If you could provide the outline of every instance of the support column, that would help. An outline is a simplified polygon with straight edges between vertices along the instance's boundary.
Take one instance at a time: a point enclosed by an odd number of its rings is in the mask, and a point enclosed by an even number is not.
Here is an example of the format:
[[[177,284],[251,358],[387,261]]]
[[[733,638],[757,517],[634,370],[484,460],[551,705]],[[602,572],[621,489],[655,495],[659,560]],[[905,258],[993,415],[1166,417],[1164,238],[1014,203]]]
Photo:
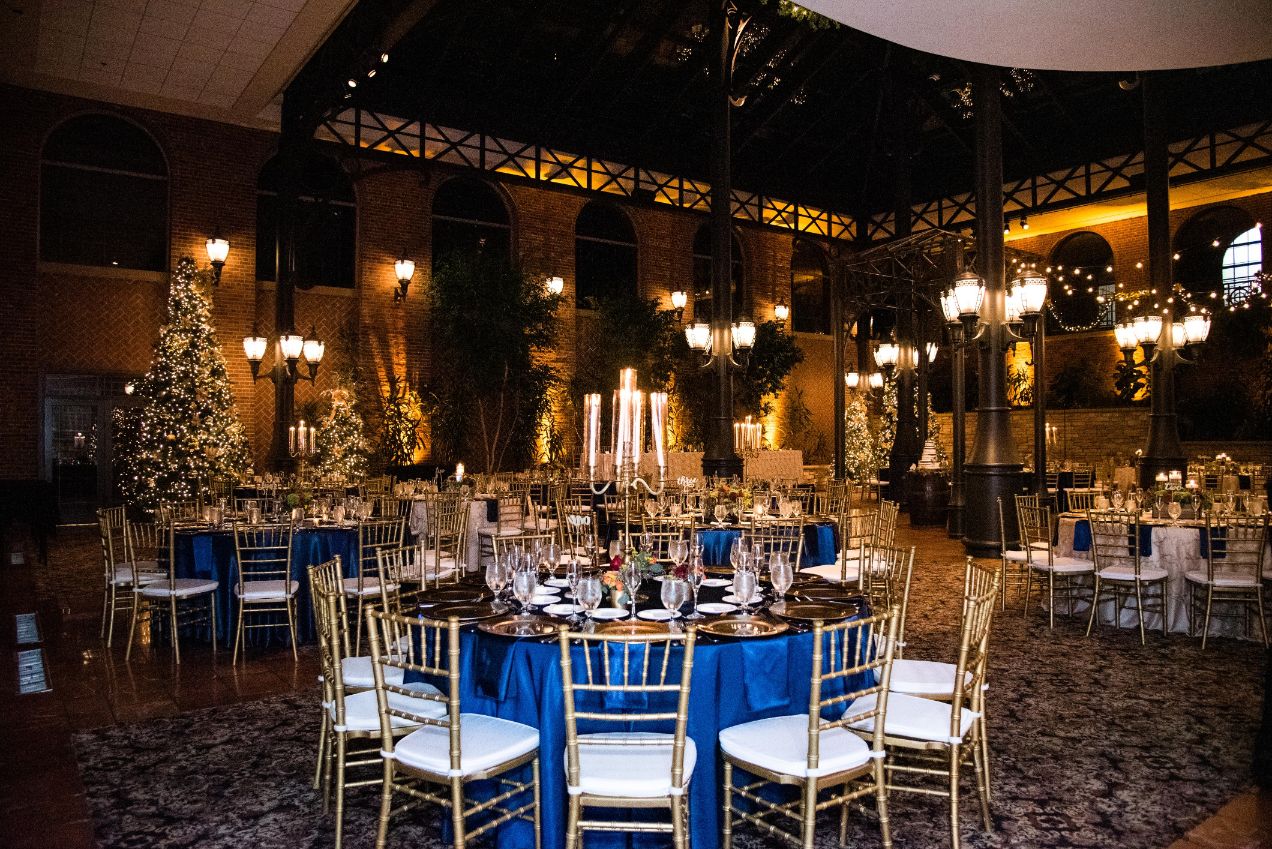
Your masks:
[[[732,28],[725,1],[717,0],[712,9],[712,32],[717,41],[712,71],[713,91],[710,217],[712,253],[712,348],[715,358],[713,367],[716,386],[715,413],[711,426],[707,429],[703,466],[704,477],[741,477],[744,468],[733,443],[732,342],[732,229],[731,206],[731,86]]]
[[[1148,240],[1148,277],[1150,288],[1157,291],[1163,309],[1163,328],[1150,369],[1151,391],[1148,438],[1139,470],[1140,487],[1153,487],[1157,473],[1175,470],[1185,474],[1188,462],[1179,440],[1174,377],[1175,355],[1171,331],[1174,313],[1173,306],[1167,300],[1172,287],[1172,253],[1170,241],[1169,202],[1169,167],[1165,118],[1167,106],[1160,76],[1147,72],[1141,79],[1145,150],[1144,163]]]
[[[837,263],[833,271],[831,293],[831,304],[834,368],[833,408],[834,412],[834,480],[843,480],[847,477],[846,468],[846,390],[844,379],[846,368],[846,345],[842,299],[842,274]]]
[[[988,556],[998,552],[1001,542],[997,504],[1000,497],[1007,506],[1020,486],[1022,465],[1011,434],[1006,386],[1005,344],[1007,340],[1005,320],[1006,285],[1003,260],[1002,141],[1002,118],[998,68],[978,64],[971,67],[976,126],[976,186],[978,266],[986,288],[980,315],[986,329],[978,344],[979,370],[979,404],[975,440],[971,458],[965,467],[964,545],[970,554]]]
[[[280,365],[283,361],[277,341],[281,335],[295,331],[295,295],[297,268],[297,218],[301,167],[306,143],[305,125],[292,107],[292,98],[285,95],[278,157],[281,169],[281,184],[277,200],[275,313],[272,339],[274,346],[274,362]],[[288,427],[294,423],[294,381],[287,379],[285,369],[275,368],[275,405],[269,465],[276,470],[287,469],[291,461],[288,448]]]
[[[1034,415],[1033,451],[1034,458],[1035,486],[1040,497],[1047,498],[1046,401],[1047,388],[1045,366],[1046,311],[1038,319],[1036,333],[1031,344],[1034,375],[1033,397]]]

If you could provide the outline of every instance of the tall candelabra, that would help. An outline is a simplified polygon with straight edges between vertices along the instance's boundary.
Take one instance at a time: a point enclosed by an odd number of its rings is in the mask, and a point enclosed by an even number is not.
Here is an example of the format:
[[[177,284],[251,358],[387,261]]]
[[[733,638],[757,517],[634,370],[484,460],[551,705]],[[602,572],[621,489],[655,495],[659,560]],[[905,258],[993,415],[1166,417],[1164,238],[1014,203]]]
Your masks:
[[[666,459],[666,428],[668,396],[665,392],[643,392],[638,389],[635,368],[625,368],[620,371],[619,388],[614,391],[611,412],[615,494],[623,497],[623,534],[629,537],[631,499],[638,496],[642,488],[650,496],[659,496],[665,491]],[[599,456],[601,397],[599,393],[584,395],[584,441],[583,454],[587,463],[590,490],[595,495],[601,495],[610,487],[610,481],[597,486],[596,473]],[[639,474],[639,463],[645,440],[646,406],[648,411],[651,438],[656,456],[657,476],[653,482]]]

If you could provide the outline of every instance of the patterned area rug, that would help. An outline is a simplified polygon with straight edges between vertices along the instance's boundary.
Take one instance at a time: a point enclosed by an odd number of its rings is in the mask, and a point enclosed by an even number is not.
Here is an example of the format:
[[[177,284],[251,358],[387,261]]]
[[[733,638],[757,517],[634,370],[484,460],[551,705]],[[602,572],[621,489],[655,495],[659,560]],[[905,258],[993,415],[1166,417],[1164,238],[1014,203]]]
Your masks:
[[[1085,622],[1060,621],[1052,632],[1039,612],[1026,625],[1018,609],[997,616],[991,648],[990,699],[994,833],[982,833],[972,778],[963,783],[963,847],[1023,847],[1163,849],[1250,784],[1250,754],[1260,711],[1263,652],[1257,644],[1215,639],[1203,653],[1198,640],[1150,634],[1145,648],[1131,632],[1104,628],[1088,639],[1081,634]],[[236,849],[240,847],[330,847],[334,834],[310,785],[318,723],[313,698],[297,695],[83,733],[77,736],[77,751],[100,842],[105,847]],[[956,647],[961,573],[955,565],[916,563],[907,656],[950,660]],[[947,802],[912,794],[892,794],[893,844],[900,849],[949,846]],[[372,847],[377,794],[366,788],[348,792],[345,847]],[[422,813],[397,820],[389,842],[394,847],[441,847],[437,814]],[[879,846],[877,826],[869,817],[856,816],[850,829],[849,846]],[[777,841],[743,829],[734,834],[739,847],[774,846]],[[818,827],[818,847],[837,846],[837,823],[828,819]]]

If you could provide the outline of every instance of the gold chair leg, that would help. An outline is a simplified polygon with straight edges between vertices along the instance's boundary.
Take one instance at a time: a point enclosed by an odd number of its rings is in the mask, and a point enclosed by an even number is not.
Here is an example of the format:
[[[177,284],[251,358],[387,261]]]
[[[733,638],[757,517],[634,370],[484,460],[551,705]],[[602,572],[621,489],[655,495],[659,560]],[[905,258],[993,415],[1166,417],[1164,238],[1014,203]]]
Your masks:
[[[876,759],[874,766],[874,778],[876,790],[876,804],[878,815],[882,845],[883,849],[891,849],[892,845],[888,807],[888,793],[885,767],[883,759]]]
[[[1094,578],[1092,601],[1086,631],[1086,636],[1090,636],[1097,613],[1100,601],[1100,595],[1101,587],[1098,573]]]
[[[1255,602],[1257,606],[1258,620],[1264,648],[1268,648],[1268,637],[1262,596],[1261,592],[1256,591],[1255,598]]]
[[[959,777],[960,755],[959,746],[953,744],[950,748],[949,790],[950,810],[949,816],[951,831],[951,849],[960,849],[959,804]]]
[[[383,776],[381,792],[381,799],[375,844],[376,849],[382,849],[386,846],[388,829],[391,813],[394,784],[394,765],[392,760],[385,758],[383,766]]]
[[[723,765],[723,782],[724,796],[722,809],[723,815],[722,842],[722,849],[732,849],[732,813],[731,809],[732,795],[733,765],[726,759]]]
[[[175,660],[176,664],[180,665],[181,661],[180,654],[180,644],[178,622],[178,604],[175,596],[171,596],[169,608],[170,610],[170,637],[172,641]]]
[[[1135,591],[1137,614],[1141,643],[1142,646],[1146,644],[1142,587],[1140,580],[1136,579],[1135,584]]]
[[[981,714],[977,721],[978,726],[977,743],[982,753],[982,766],[985,777],[985,789],[986,799],[992,801],[992,787],[990,757],[990,750],[988,740],[987,726],[984,707],[982,705]]]
[[[244,612],[246,605],[243,599],[239,598],[238,613],[236,621],[235,638],[232,656],[232,665],[236,665],[239,656],[241,644],[244,636]],[[243,653],[244,661],[246,661],[246,653],[244,648]]]
[[[102,619],[102,638],[106,641],[106,645],[109,649],[112,643],[117,589],[113,580],[111,580],[104,595],[104,599]]]
[[[327,742],[327,736],[330,726],[330,719],[326,707],[321,707],[322,713],[318,746],[318,754],[316,760],[314,778],[312,786],[314,790],[318,790],[321,786],[321,780],[323,772],[323,766],[324,758]]]
[[[845,847],[847,842],[848,812],[848,803],[845,802],[840,804],[839,829],[839,847]],[[850,790],[849,784],[844,784],[839,792],[845,796]]]
[[[130,659],[134,638],[136,625],[142,606],[134,592],[133,610],[129,630],[129,635],[126,650],[125,660],[127,663]]]
[[[466,841],[463,786],[462,777],[451,777],[451,810],[454,833],[453,838],[453,849],[464,849]]]
[[[671,800],[671,812],[673,843],[674,849],[686,849],[687,845],[683,816],[684,796],[673,796]]]
[[[566,849],[580,849],[579,845],[580,841],[579,826],[581,802],[579,796],[571,795],[569,799],[569,806],[566,839]],[[729,768],[726,763],[726,770]]]
[[[973,765],[976,775],[977,788],[984,828],[987,833],[993,831],[993,825],[990,811],[988,781],[988,775],[985,760],[985,753],[979,744],[979,739],[973,739],[972,743],[973,749]]]
[[[537,756],[532,762],[533,799],[534,813],[535,849],[542,849],[541,824],[541,799],[540,766],[539,759]]]
[[[1210,625],[1213,601],[1213,586],[1208,585],[1206,597],[1206,607],[1203,622],[1202,649],[1205,650],[1207,642]]]
[[[210,621],[212,650],[215,655],[217,649],[217,618],[216,595],[214,591],[213,593],[209,594],[210,606]]]
[[[1032,579],[1033,569],[1031,565],[1026,569],[1024,598],[1022,605],[1022,618],[1028,620],[1029,607],[1032,589]]]
[[[286,603],[286,610],[288,618],[288,626],[292,652],[294,662],[298,662],[297,643],[297,636],[295,623],[294,606],[294,596],[288,596]]]
[[[1055,595],[1054,572],[1049,570],[1048,577],[1049,619],[1049,628],[1054,631],[1055,607]]]
[[[816,810],[817,790],[816,780],[810,778],[805,780],[803,791],[802,820],[802,849],[815,849]]]
[[[347,742],[345,733],[336,732],[335,798],[335,849],[341,849],[342,843],[345,794]]]

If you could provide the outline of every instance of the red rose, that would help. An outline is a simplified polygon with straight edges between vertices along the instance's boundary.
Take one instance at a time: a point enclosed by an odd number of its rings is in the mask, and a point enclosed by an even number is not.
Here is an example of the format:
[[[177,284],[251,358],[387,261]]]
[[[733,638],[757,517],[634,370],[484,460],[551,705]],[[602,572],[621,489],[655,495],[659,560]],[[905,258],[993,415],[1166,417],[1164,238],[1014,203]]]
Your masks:
[[[611,569],[616,570],[620,569],[623,564],[623,558],[620,556],[614,556],[610,562]]]
[[[688,576],[688,569],[687,565],[678,565],[673,570],[674,577],[679,580],[687,580]]]

